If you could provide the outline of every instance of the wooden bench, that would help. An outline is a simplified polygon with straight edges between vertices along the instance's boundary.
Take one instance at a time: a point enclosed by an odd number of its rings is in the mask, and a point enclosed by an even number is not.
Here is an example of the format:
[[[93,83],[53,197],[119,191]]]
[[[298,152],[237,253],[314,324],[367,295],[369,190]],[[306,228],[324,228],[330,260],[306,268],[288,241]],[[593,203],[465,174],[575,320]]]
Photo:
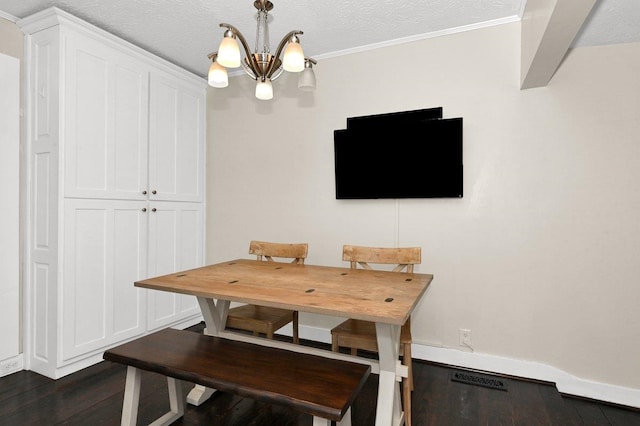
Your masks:
[[[167,376],[171,411],[155,421],[152,425],[169,425],[184,415],[185,399],[180,381],[185,381],[272,404],[282,405],[313,416],[313,425],[330,426],[333,419],[338,425],[351,425],[351,405],[371,372],[371,367],[367,365],[209,336],[185,330],[165,329],[108,350],[103,355],[103,359],[128,365],[121,425],[136,425],[142,369]]]

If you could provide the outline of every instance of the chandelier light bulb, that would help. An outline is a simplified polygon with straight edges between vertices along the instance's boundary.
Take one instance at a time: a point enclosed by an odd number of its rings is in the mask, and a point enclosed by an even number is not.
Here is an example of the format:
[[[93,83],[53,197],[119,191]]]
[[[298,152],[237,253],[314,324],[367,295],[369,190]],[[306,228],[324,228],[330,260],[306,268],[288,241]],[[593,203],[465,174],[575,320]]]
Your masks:
[[[300,72],[304,70],[305,64],[304,54],[301,46],[297,37],[294,36],[288,43],[284,53],[283,62],[283,67],[285,71],[292,72]]]
[[[239,47],[234,34],[229,29],[225,34],[218,48],[218,53],[217,62],[225,68],[236,68],[240,67],[241,59]]]
[[[271,100],[273,97],[273,89],[271,81],[268,79],[264,80],[258,79],[256,84],[255,95],[257,99],[264,100]]]
[[[213,87],[218,88],[223,88],[228,86],[228,75],[226,69],[219,64],[215,59],[211,65],[209,69],[208,76],[208,84]]]

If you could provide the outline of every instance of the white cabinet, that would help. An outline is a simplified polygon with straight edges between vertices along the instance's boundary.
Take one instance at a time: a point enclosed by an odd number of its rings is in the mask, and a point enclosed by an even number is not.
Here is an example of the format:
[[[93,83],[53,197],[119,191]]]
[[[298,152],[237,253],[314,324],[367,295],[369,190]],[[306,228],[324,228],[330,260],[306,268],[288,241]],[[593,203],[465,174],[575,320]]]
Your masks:
[[[65,200],[64,225],[65,254],[62,258],[64,282],[62,300],[70,302],[63,309],[63,361],[83,354],[162,327],[170,326],[178,320],[199,315],[197,300],[191,296],[136,288],[131,284],[136,280],[201,266],[203,262],[203,209],[201,203],[158,202],[82,199]]]
[[[26,367],[55,379],[101,360],[102,352],[110,346],[161,327],[190,325],[201,319],[195,297],[134,288],[135,280],[201,266],[204,261],[204,178],[206,81],[53,7],[18,22],[24,32],[28,80],[27,89],[26,171],[29,177],[26,235],[25,297],[26,301],[25,352]]]
[[[153,202],[149,216],[149,251],[148,276],[157,276],[198,267],[203,265],[204,227],[202,205],[198,203],[163,202]],[[147,326],[149,331],[164,327],[172,323],[177,318],[196,314],[200,312],[196,297],[189,296],[159,291],[149,290],[148,295]]]
[[[62,118],[65,125],[64,143],[61,148],[64,160],[64,197],[132,199],[146,199],[142,192],[147,189],[149,69],[146,64],[132,55],[109,46],[98,40],[61,28],[61,43],[66,53],[61,59],[63,74],[63,89]]]
[[[149,180],[150,198],[156,200],[190,201],[195,202],[203,201],[204,172],[204,106],[203,89],[195,92],[183,83],[165,73],[151,72],[150,115],[149,131],[151,143],[149,147]]]
[[[62,313],[62,359],[66,361],[125,339],[144,333],[146,329],[144,320],[145,302],[143,290],[132,286],[133,282],[147,276],[147,265],[148,215],[145,202],[137,201],[70,199],[64,201],[64,240],[62,298],[63,302]]]

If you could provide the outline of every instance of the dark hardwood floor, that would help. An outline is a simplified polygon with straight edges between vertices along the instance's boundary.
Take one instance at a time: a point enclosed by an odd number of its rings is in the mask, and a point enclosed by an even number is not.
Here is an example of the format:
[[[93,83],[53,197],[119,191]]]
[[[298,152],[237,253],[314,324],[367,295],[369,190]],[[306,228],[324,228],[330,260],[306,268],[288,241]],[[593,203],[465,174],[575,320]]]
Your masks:
[[[452,372],[460,370],[443,365],[414,361],[413,421],[415,426],[496,425],[535,425],[640,426],[640,410],[633,409],[560,395],[554,385],[502,377],[498,379],[506,385],[507,391],[452,381]],[[125,366],[103,362],[57,380],[53,380],[32,372],[24,371],[0,378],[0,425],[119,425],[125,382]],[[224,393],[218,393],[199,407],[188,406],[185,416],[175,425],[266,426],[307,426],[312,424],[311,416],[298,414],[289,410]],[[168,410],[168,396],[165,378],[153,373],[143,372],[138,424],[148,424]],[[377,376],[372,375],[353,407],[353,426],[373,426],[377,391]],[[199,332],[202,327],[196,326],[191,329]],[[192,387],[185,383],[185,391]]]

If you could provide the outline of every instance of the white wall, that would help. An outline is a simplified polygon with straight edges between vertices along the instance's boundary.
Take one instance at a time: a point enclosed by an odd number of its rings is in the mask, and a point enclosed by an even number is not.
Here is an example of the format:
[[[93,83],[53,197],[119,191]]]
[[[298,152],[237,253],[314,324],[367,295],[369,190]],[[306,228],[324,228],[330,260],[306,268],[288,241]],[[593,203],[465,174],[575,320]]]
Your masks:
[[[295,76],[285,75],[274,83],[275,99],[269,103],[253,99],[253,81],[245,76],[233,77],[227,89],[210,89],[208,121],[208,262],[246,256],[250,239],[309,243],[309,264],[344,265],[340,259],[342,244],[394,246],[417,245],[423,247],[423,263],[417,271],[435,274],[435,279],[412,319],[415,343],[463,351],[458,345],[458,329],[471,328],[474,355],[546,366],[588,382],[629,390],[640,407],[640,316],[637,309],[640,302],[640,137],[640,44],[580,48],[570,52],[547,87],[519,91],[520,23],[515,23],[322,60],[315,68],[319,86],[313,94],[297,92]],[[441,106],[446,117],[464,117],[464,198],[428,200],[335,200],[333,171],[333,129],[345,128],[346,117]],[[302,322],[308,327],[330,327],[337,320],[304,315]]]
[[[0,377],[22,369],[23,364],[21,338],[21,300],[20,249],[21,251],[19,214],[20,210],[20,140],[19,136],[20,62],[23,56],[23,41],[22,33],[12,20],[5,19],[0,10],[0,76],[0,141],[2,153],[0,157],[0,197],[2,204],[0,211],[0,275],[2,279],[0,283]]]
[[[15,24],[0,13],[0,141],[2,152],[0,159],[0,197],[2,201],[0,209],[0,275],[2,279],[0,283],[0,377],[21,370],[23,366],[21,341],[20,276],[20,225],[18,216],[20,209],[20,128],[19,108],[20,96],[20,59],[22,59],[22,33]]]
[[[0,199],[3,203],[0,212],[0,376],[18,370],[21,362],[15,358],[20,355],[20,280],[19,204],[20,161],[19,152],[19,112],[20,62],[17,58],[0,53],[0,151]]]
[[[0,9],[0,53],[22,59],[23,55],[23,37],[22,33],[14,22],[3,16],[7,15]]]

